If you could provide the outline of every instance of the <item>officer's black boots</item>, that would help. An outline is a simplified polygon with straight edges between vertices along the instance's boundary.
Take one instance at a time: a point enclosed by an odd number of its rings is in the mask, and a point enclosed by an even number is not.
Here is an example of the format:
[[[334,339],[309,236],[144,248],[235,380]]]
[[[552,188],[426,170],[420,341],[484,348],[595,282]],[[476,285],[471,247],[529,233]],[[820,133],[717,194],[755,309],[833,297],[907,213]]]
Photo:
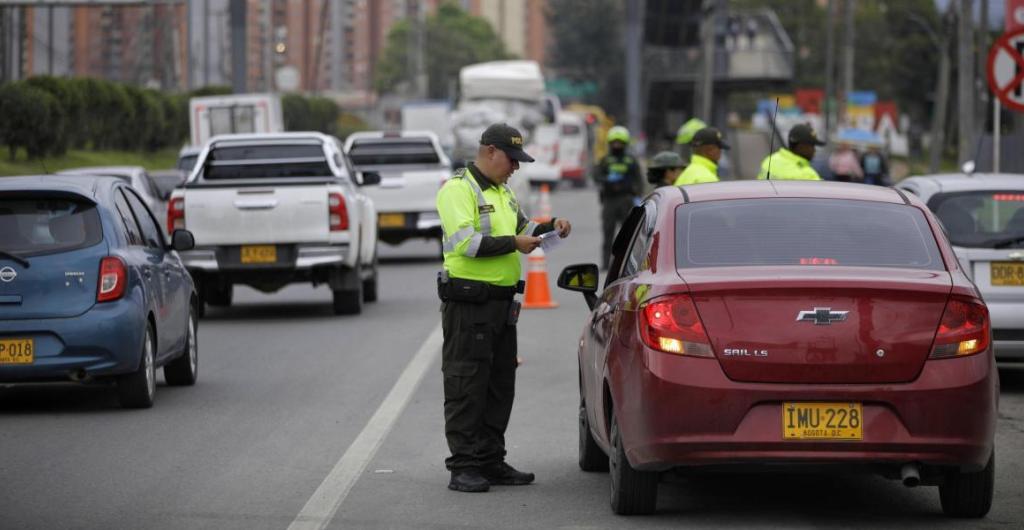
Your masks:
[[[466,492],[488,492],[490,484],[489,481],[483,477],[478,469],[474,468],[455,469],[451,473],[451,479],[448,488],[452,490]]]
[[[524,485],[532,483],[536,476],[532,473],[521,472],[504,462],[480,468],[481,474],[490,484],[499,485]]]

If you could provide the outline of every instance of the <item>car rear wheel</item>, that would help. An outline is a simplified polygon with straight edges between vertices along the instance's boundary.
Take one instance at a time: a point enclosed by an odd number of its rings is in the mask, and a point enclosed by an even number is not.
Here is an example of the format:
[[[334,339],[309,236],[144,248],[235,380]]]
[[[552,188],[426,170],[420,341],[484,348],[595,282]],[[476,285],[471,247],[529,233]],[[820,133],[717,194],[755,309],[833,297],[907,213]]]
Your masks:
[[[947,516],[962,518],[982,518],[990,511],[993,497],[994,483],[994,452],[984,469],[980,471],[966,473],[958,472],[952,472],[946,476],[944,483],[939,486],[940,500],[943,511]]]
[[[608,457],[597,444],[590,430],[587,409],[585,401],[581,394],[579,409],[579,419],[578,423],[579,431],[579,466],[581,470],[588,472],[601,472],[609,470],[609,461]]]
[[[142,347],[142,353],[138,369],[134,372],[126,375],[120,376],[117,381],[117,387],[120,404],[126,408],[150,408],[153,404],[155,392],[154,335],[151,325],[147,325],[145,337]]]
[[[638,471],[632,468],[625,455],[620,430],[617,420],[613,413],[611,421],[611,453],[609,461],[611,489],[610,502],[612,510],[618,515],[641,515],[654,513],[656,508],[659,474],[655,472],[648,472]]]
[[[363,283],[360,277],[360,270],[357,268],[348,273],[355,275],[354,289],[344,289],[332,290],[332,300],[333,312],[338,315],[353,315],[361,313],[363,302]]]
[[[377,289],[378,291],[378,260],[375,252],[371,265],[372,271],[369,277],[363,281],[363,302],[376,302],[378,298]]]
[[[195,315],[190,310],[188,318],[187,340],[184,351],[180,356],[169,363],[164,368],[164,376],[168,385],[175,386],[190,386],[195,384],[198,372],[197,324]]]

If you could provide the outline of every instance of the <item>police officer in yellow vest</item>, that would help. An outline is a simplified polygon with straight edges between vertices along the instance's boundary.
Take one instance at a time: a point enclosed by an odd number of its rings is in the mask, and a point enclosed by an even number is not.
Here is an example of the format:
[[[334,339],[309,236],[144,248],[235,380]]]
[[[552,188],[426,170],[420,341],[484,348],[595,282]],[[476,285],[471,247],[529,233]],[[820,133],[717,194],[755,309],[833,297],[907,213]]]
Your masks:
[[[728,145],[723,141],[721,132],[713,127],[705,127],[695,133],[690,143],[693,152],[690,163],[674,182],[675,186],[704,183],[718,182],[717,169],[717,164],[721,157],[723,149],[729,149]]]
[[[788,135],[788,141],[789,149],[781,148],[775,153],[765,158],[761,165],[761,169],[758,175],[758,179],[785,180],[823,180],[809,162],[814,158],[816,146],[824,146],[824,142],[820,141],[809,124],[798,124],[791,128]]]
[[[538,224],[526,218],[507,182],[521,162],[533,162],[533,158],[523,151],[523,138],[517,129],[505,124],[494,124],[484,131],[475,161],[449,179],[438,192],[436,202],[443,229],[444,270],[438,275],[438,290],[442,303],[443,350],[442,365],[444,394],[445,432],[451,454],[445,465],[451,471],[450,490],[471,492],[487,492],[491,484],[514,485],[529,484],[535,479],[533,474],[518,471],[505,462],[505,432],[513,405],[517,352],[516,324],[520,305],[513,296],[522,291],[520,253],[531,253],[540,243],[539,235],[556,230],[561,238],[569,235],[572,226],[567,220],[554,218],[550,223]]]
[[[595,181],[599,188],[599,196],[602,207],[602,268],[607,268],[610,260],[611,249],[617,229],[624,222],[633,206],[638,202],[642,189],[642,176],[638,161],[628,153],[627,148],[630,142],[630,133],[624,126],[613,126],[606,136],[610,152],[599,161],[593,173]]]

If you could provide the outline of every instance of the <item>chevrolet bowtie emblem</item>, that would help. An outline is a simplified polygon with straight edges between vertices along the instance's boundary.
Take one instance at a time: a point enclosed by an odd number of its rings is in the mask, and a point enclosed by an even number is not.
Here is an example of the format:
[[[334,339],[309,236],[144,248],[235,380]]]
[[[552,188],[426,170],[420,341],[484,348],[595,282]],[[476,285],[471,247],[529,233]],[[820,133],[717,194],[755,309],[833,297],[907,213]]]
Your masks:
[[[829,325],[833,322],[845,321],[849,311],[832,311],[831,308],[819,308],[817,307],[809,311],[805,310],[798,313],[796,321],[805,321],[812,322],[816,325]]]

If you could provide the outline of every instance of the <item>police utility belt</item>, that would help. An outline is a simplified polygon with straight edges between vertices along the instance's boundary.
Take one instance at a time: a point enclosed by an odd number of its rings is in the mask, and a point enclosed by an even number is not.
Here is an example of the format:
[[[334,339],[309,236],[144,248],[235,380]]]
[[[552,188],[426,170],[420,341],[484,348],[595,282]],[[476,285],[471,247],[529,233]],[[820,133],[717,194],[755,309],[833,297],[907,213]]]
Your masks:
[[[488,301],[497,300],[513,300],[514,296],[524,290],[525,282],[519,281],[516,286],[496,286],[484,282],[459,278],[450,277],[447,271],[440,271],[437,278],[438,297],[445,302],[451,301],[482,304]]]

